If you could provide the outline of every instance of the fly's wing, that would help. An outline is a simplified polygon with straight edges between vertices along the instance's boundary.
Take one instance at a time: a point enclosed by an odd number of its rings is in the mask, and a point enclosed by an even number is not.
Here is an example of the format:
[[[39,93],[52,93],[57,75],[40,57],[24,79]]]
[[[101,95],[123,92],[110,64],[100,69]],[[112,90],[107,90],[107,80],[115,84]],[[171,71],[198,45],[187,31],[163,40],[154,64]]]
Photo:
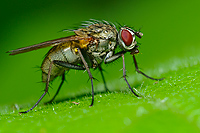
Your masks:
[[[85,37],[85,38],[77,36],[68,36],[70,37],[66,37],[53,40],[48,41],[33,45],[26,47],[21,48],[14,50],[9,51],[6,53],[11,53],[8,55],[14,55],[27,52],[39,49],[44,48],[51,46],[55,46],[58,45],[72,41],[75,42],[73,41],[77,41],[81,43],[78,45],[82,46],[86,46],[88,42],[89,43],[90,42],[92,38],[90,37]]]

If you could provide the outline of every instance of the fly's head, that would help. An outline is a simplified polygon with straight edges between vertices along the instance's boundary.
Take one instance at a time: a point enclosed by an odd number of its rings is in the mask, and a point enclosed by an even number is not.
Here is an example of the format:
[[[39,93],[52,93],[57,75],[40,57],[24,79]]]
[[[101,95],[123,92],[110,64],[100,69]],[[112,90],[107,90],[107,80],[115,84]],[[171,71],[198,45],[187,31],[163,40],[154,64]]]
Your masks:
[[[130,54],[135,54],[139,53],[138,49],[136,48],[139,47],[135,44],[137,44],[135,37],[136,38],[135,36],[139,37],[140,39],[143,35],[144,34],[138,31],[135,31],[132,29],[128,27],[121,27],[118,33],[118,43],[121,49],[125,51],[129,51],[132,53]]]

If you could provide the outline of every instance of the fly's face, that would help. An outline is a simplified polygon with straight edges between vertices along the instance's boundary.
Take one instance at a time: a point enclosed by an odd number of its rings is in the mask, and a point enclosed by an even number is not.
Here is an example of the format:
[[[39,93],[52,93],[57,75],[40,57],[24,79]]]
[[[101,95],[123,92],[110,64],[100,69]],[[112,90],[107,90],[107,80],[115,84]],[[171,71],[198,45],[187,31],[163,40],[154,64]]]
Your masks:
[[[135,36],[136,36],[140,38],[144,35],[142,33],[137,31],[138,32],[136,32],[130,28],[128,27],[121,27],[118,34],[118,42],[122,50],[123,49],[125,51],[131,51],[136,48],[137,41],[136,43]]]

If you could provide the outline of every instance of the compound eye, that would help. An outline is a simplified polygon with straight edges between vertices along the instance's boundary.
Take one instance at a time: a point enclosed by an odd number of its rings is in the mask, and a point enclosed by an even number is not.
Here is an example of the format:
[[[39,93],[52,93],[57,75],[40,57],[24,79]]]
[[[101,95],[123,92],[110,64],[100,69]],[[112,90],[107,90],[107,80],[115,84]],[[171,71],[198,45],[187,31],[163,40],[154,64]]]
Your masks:
[[[124,29],[121,31],[121,37],[126,46],[130,46],[132,44],[133,38],[132,34],[128,31],[129,30]]]

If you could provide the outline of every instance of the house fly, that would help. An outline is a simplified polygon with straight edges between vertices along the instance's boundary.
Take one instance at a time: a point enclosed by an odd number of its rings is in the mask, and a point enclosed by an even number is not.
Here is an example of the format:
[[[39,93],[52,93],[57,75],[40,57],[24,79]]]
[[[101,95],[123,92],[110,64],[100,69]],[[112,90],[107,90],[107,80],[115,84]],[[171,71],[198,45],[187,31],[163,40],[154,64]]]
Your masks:
[[[124,54],[128,52],[133,56],[133,60],[135,65],[136,71],[144,76],[153,80],[161,80],[164,78],[158,79],[152,78],[144,73],[138,69],[137,61],[134,55],[139,53],[138,46],[136,41],[136,37],[140,38],[144,35],[139,31],[133,30],[132,28],[125,26],[118,25],[102,20],[102,21],[91,19],[91,20],[83,22],[81,26],[77,29],[69,30],[75,33],[74,35],[57,39],[44,42],[30,46],[21,48],[14,50],[8,51],[9,55],[14,55],[31,51],[47,47],[52,46],[52,47],[48,52],[45,58],[42,63],[41,67],[42,73],[42,81],[46,84],[45,91],[33,107],[26,111],[19,113],[26,113],[30,111],[35,108],[47,93],[49,87],[49,83],[59,76],[62,76],[62,80],[58,89],[56,93],[50,101],[51,103],[59,92],[63,83],[65,79],[65,72],[71,69],[80,70],[86,70],[89,76],[91,82],[92,94],[92,101],[90,106],[93,106],[94,100],[93,76],[90,69],[94,69],[98,68],[100,70],[103,81],[106,89],[106,84],[102,70],[101,66],[102,62],[106,64],[114,61],[121,57],[123,61],[123,77],[129,88],[136,97],[140,96],[135,92],[134,92],[127,80],[126,75]],[[119,52],[116,51],[120,48]]]

